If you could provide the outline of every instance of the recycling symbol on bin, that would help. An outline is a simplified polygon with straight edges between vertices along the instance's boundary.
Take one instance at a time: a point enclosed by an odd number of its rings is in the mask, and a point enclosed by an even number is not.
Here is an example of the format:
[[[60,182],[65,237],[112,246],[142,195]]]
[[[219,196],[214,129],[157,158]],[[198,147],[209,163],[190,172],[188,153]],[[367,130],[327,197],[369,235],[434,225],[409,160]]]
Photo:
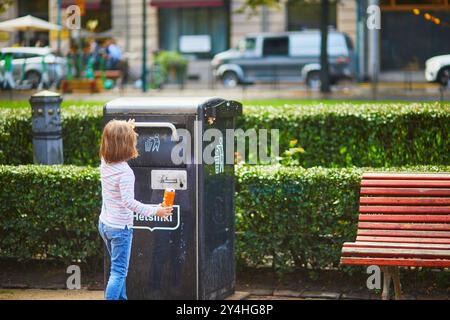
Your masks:
[[[145,142],[145,147],[144,145],[145,152],[155,152],[153,151],[159,152],[160,143],[160,139],[158,134],[155,135],[151,137],[150,138],[149,136]]]

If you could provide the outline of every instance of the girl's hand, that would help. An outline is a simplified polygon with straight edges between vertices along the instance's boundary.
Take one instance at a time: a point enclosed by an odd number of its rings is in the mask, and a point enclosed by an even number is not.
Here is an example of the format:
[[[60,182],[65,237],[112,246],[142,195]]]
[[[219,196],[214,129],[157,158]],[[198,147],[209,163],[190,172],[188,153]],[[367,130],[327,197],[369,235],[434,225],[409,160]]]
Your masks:
[[[135,119],[128,119],[127,121],[130,125],[131,123],[131,125],[134,130],[135,126]]]
[[[159,204],[157,208],[156,215],[159,217],[163,218],[167,220],[167,217],[171,215],[172,215],[172,213],[173,207],[164,207]]]

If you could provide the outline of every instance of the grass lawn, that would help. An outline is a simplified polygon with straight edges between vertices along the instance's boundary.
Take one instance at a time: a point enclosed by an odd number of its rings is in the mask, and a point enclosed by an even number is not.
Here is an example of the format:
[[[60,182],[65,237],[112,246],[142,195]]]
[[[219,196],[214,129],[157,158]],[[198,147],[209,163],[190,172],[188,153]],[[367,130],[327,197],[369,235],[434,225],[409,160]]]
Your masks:
[[[367,104],[376,104],[399,103],[409,104],[414,102],[386,100],[379,100],[375,101],[371,100],[313,100],[287,99],[269,99],[267,100],[243,100],[242,103],[248,106],[272,106],[297,105],[308,106],[320,104],[329,105],[333,105],[347,103],[358,105]],[[62,107],[73,106],[75,105],[84,107],[103,106],[106,101],[86,101],[66,100],[62,102]],[[30,106],[28,100],[18,100],[14,101],[6,100],[0,100],[0,108],[29,108]],[[444,104],[450,104],[450,102],[444,102]]]
[[[30,105],[28,100],[16,100],[12,101],[8,100],[0,100],[0,108],[30,108]],[[62,107],[73,106],[73,105],[84,106],[101,106],[105,103],[101,101],[80,101],[68,100],[62,102]]]
[[[245,105],[259,105],[272,106],[295,105],[306,105],[306,106],[319,104],[330,105],[334,105],[344,103],[349,103],[358,105],[367,104],[375,104],[398,103],[414,103],[412,102],[399,101],[389,100],[332,100],[334,99],[328,100],[324,100],[288,99],[281,99],[277,100],[273,99],[269,99],[265,100],[244,100],[243,103]]]

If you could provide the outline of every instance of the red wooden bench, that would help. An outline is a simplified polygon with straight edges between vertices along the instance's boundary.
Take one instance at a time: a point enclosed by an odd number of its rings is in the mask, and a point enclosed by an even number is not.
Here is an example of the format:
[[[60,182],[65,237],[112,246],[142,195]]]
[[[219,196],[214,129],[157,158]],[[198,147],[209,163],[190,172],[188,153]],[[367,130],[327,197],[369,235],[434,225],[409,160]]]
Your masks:
[[[122,76],[122,72],[119,70],[105,70],[104,73],[105,77],[108,79],[116,80],[121,78]],[[103,77],[103,73],[102,71],[96,70],[94,73],[95,78],[101,78]]]
[[[398,267],[423,267],[446,268],[450,267],[450,174],[403,174],[381,173],[367,173],[362,176],[358,225],[356,242],[348,242],[343,245],[341,260],[341,265],[378,265],[384,271],[382,299],[389,299],[389,289],[392,278],[394,283],[395,295],[396,300],[401,298],[401,289],[398,271]]]

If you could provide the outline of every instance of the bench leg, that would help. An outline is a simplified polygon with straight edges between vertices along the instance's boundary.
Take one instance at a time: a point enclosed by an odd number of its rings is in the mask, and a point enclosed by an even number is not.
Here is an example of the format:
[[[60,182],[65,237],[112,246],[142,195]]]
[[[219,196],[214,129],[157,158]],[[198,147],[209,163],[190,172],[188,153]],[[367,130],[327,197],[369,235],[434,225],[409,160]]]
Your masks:
[[[391,271],[389,267],[382,267],[383,275],[383,283],[382,300],[389,300],[390,296],[390,285],[392,277],[391,275]]]
[[[400,300],[401,298],[401,286],[399,276],[399,268],[397,267],[392,267],[392,273],[391,271],[394,286],[395,294],[395,298],[396,300]]]

